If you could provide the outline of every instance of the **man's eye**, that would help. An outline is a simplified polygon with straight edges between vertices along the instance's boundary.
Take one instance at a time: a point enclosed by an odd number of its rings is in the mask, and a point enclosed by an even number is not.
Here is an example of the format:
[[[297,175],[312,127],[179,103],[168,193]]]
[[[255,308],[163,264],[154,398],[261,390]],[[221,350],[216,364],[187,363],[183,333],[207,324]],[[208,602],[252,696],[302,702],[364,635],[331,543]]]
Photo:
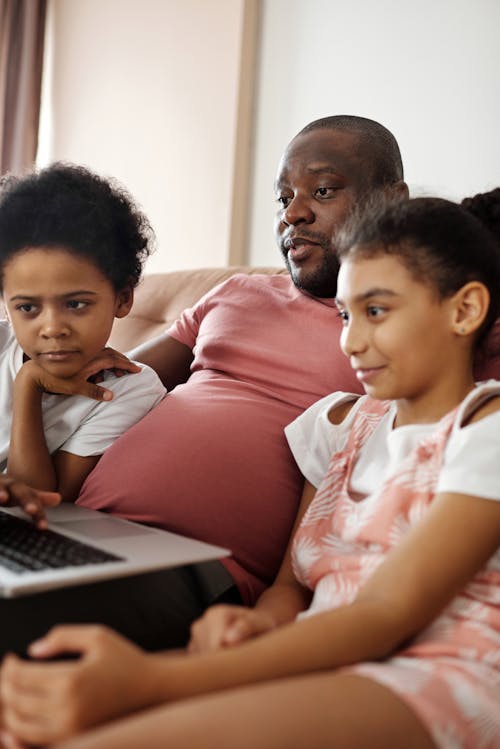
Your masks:
[[[288,205],[291,199],[289,196],[280,195],[276,197],[277,202],[282,206],[280,207],[286,208]]]
[[[80,310],[80,309],[84,309],[87,305],[87,303],[83,301],[77,300],[70,300],[67,302],[67,306],[71,309]]]
[[[336,191],[336,188],[332,187],[323,187],[323,186],[316,189],[315,194],[316,197],[325,198],[331,198]]]

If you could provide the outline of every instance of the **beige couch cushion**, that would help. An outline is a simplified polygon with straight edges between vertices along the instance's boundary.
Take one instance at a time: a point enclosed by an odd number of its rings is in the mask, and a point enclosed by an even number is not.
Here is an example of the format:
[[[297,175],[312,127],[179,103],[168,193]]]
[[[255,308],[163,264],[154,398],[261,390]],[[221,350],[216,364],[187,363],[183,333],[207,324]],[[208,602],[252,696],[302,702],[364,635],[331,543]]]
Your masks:
[[[216,285],[236,273],[246,273],[250,274],[261,273],[287,273],[285,268],[234,266],[230,267],[195,269],[145,275],[135,292],[135,300],[132,310],[126,318],[116,319],[109,344],[118,350],[126,351],[164,331],[179,315],[185,309],[193,305],[199,298]]]

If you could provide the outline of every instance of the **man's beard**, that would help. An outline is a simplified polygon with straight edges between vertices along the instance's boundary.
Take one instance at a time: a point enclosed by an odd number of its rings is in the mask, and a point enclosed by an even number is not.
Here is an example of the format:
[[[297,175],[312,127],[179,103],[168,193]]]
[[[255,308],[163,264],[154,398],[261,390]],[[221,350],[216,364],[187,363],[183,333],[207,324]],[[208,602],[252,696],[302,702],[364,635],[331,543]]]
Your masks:
[[[289,261],[288,256],[285,256],[285,263],[295,286],[313,296],[321,298],[332,298],[336,296],[337,286],[337,279],[339,268],[339,262],[335,253],[330,248],[329,252],[324,250],[323,258],[320,266],[313,271],[305,275],[301,275],[300,269],[293,267]]]

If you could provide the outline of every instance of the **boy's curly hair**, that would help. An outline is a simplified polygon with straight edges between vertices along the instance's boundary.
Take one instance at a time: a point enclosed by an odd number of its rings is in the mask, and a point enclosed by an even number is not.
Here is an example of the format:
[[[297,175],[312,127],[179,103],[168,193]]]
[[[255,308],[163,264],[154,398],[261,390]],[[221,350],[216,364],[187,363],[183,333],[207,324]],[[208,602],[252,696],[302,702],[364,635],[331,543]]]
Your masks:
[[[6,175],[0,181],[0,283],[3,268],[7,260],[16,253],[30,248],[53,247],[63,248],[86,258],[95,264],[118,291],[129,285],[135,287],[139,281],[145,260],[153,250],[154,234],[147,218],[124,188],[112,180],[101,177],[82,166],[58,162],[49,167],[21,177]]]

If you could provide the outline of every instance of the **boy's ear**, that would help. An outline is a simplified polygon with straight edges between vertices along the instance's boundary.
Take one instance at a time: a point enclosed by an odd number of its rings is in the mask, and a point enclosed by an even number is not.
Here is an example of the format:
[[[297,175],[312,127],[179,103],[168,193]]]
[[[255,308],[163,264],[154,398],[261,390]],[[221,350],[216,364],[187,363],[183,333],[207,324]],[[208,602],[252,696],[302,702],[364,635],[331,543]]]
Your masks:
[[[487,315],[490,303],[490,293],[484,284],[478,281],[471,281],[463,286],[453,297],[454,305],[452,324],[455,333],[462,336],[474,333],[480,328]]]
[[[134,290],[132,286],[128,286],[118,292],[116,299],[115,317],[120,318],[125,317],[129,313],[134,301]]]

